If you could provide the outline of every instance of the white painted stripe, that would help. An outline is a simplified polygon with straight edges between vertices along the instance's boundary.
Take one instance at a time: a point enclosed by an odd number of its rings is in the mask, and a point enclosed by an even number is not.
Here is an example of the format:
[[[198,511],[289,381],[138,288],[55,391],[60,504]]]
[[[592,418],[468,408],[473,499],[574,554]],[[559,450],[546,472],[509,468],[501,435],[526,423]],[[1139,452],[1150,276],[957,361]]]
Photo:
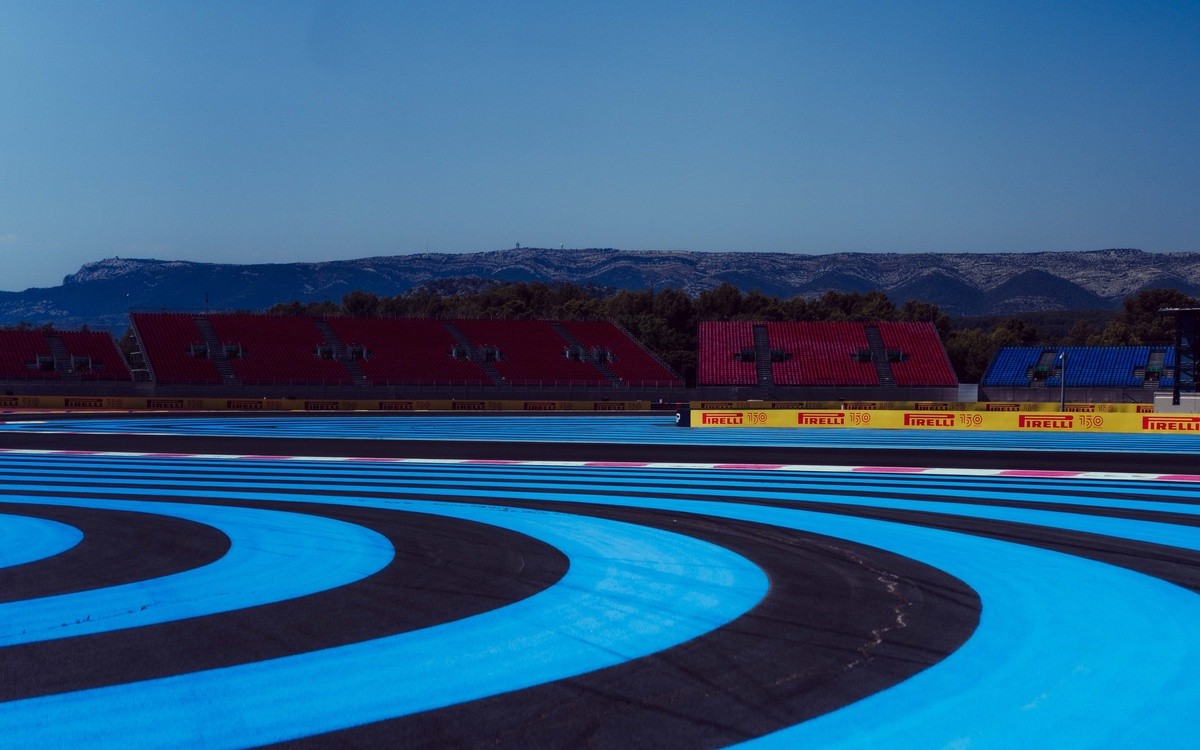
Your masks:
[[[576,468],[683,469],[734,471],[769,471],[823,473],[862,473],[966,476],[996,476],[1050,480],[1068,479],[1135,481],[1167,481],[1200,482],[1200,475],[1140,473],[970,468],[876,466],[841,466],[794,464],[783,465],[768,464],[594,461],[454,459],[355,456],[249,455],[229,454],[130,452],[0,448],[0,454],[154,458],[167,458],[274,461],[394,463],[494,466],[535,466]]]

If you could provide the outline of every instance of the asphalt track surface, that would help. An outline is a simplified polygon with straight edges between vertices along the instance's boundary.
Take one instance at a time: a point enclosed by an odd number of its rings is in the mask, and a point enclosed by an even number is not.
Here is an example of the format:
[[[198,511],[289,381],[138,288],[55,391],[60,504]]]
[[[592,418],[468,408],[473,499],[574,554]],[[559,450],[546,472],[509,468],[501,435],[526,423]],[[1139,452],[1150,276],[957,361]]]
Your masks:
[[[1200,515],[1196,440],[1119,441],[1119,449],[1058,441],[1051,450],[960,433],[948,444],[913,448],[911,435],[862,436],[857,447],[828,447],[825,435],[728,434],[709,444],[662,416],[633,418],[440,418],[36,419],[22,414],[0,428],[0,732],[9,746],[240,746],[281,743],[311,746],[706,747],[744,743],[772,747],[1196,747],[1200,604]]]

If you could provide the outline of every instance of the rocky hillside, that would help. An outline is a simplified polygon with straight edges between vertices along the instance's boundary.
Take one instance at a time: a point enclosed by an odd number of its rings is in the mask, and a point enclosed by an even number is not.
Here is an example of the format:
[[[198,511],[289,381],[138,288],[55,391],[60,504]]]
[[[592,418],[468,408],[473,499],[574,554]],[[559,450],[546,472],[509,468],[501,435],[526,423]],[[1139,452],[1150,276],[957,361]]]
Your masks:
[[[280,301],[336,299],[355,288],[387,296],[448,279],[566,282],[613,289],[681,288],[692,294],[729,282],[746,291],[754,289],[779,297],[816,296],[828,290],[853,291],[884,290],[897,304],[911,298],[934,302],[953,315],[979,315],[1063,309],[1096,309],[1116,307],[1124,298],[1145,288],[1171,287],[1192,295],[1200,295],[1200,253],[1148,253],[1136,250],[1041,253],[972,254],[828,254],[661,252],[632,252],[610,249],[565,250],[520,249],[466,254],[422,254],[315,263],[234,265],[139,259],[107,259],[87,264],[57,287],[0,293],[0,324],[51,322],[59,328],[89,326],[123,331],[129,309],[262,309]]]

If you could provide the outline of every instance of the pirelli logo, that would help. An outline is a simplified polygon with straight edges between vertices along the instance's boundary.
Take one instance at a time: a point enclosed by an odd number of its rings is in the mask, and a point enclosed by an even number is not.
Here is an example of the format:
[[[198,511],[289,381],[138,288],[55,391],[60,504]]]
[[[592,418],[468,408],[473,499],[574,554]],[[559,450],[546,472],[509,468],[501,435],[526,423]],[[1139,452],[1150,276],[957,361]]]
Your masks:
[[[734,402],[725,401],[723,402],[700,402],[700,409],[731,409],[735,407]]]
[[[745,420],[744,412],[702,412],[701,424],[706,425],[743,425]]]
[[[0,407],[9,408],[17,407],[19,403],[17,397],[0,397]]]
[[[1047,415],[1023,414],[1019,416],[1018,427],[1022,429],[1055,430],[1071,430],[1074,426],[1075,417],[1071,415]]]
[[[1200,432],[1200,416],[1169,416],[1160,415],[1156,416],[1142,416],[1142,426],[1144,431],[1161,432]]]
[[[227,409],[248,410],[260,410],[264,409],[264,402],[256,400],[227,400]]]
[[[931,411],[936,411],[945,410],[951,408],[951,404],[943,402],[940,403],[934,402],[928,403],[918,403],[914,405],[914,408],[918,410]]]
[[[954,427],[956,424],[955,415],[950,413],[904,413],[903,418],[903,425],[909,427],[933,427],[937,428],[948,427]]]
[[[846,423],[846,415],[842,412],[802,412],[797,413],[797,421],[798,425],[807,426],[844,426]]]
[[[147,408],[152,409],[182,409],[186,407],[183,399],[147,399]]]
[[[556,402],[523,402],[523,411],[556,411],[558,406]]]
[[[1065,411],[1080,413],[1093,413],[1097,411],[1097,406],[1094,404],[1070,404],[1065,407]]]
[[[626,404],[622,402],[593,402],[593,411],[626,411]]]
[[[399,411],[410,411],[414,410],[414,403],[410,401],[380,401],[379,406],[380,410]]]
[[[65,408],[101,408],[105,405],[103,399],[97,398],[71,398],[69,397],[64,399]]]
[[[479,401],[455,401],[452,405],[452,410],[459,411],[482,411],[486,410],[486,403]]]
[[[336,401],[305,401],[304,406],[305,410],[314,411],[336,411],[340,409],[340,402]]]
[[[990,402],[985,404],[985,411],[994,412],[1016,412],[1021,410],[1020,404],[1013,403]]]

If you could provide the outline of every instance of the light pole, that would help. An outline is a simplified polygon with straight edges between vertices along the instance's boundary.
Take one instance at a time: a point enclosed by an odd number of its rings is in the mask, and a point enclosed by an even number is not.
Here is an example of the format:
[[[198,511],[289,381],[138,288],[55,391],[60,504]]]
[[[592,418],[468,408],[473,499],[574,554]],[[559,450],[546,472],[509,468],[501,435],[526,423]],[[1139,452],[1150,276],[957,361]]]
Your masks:
[[[1066,360],[1065,351],[1060,351],[1058,355],[1058,359],[1060,362],[1060,412],[1065,412],[1065,398]]]

